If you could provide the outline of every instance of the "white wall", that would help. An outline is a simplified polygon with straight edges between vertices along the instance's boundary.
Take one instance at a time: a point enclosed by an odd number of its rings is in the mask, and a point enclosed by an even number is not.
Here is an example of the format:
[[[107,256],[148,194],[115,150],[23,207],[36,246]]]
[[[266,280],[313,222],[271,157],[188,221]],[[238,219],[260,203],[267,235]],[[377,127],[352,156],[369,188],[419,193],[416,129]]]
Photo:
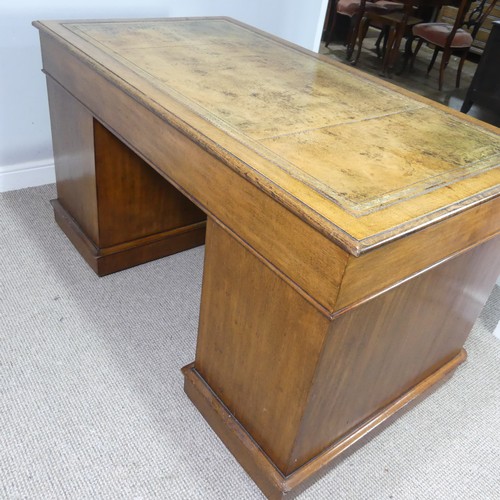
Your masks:
[[[0,192],[54,181],[54,175],[45,81],[41,71],[41,59],[37,32],[31,25],[31,21],[37,19],[73,19],[215,15],[230,16],[313,50],[318,50],[327,0],[212,0],[74,0],[70,2],[66,0],[14,0],[10,2],[4,1],[0,9]]]

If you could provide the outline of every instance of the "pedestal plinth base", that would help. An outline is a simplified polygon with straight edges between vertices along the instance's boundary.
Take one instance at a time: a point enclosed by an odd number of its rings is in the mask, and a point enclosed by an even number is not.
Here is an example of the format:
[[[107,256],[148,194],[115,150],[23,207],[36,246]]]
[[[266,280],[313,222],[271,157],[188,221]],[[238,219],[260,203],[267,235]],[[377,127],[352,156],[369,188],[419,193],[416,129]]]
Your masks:
[[[151,235],[131,241],[105,248],[98,248],[81,229],[78,224],[57,200],[50,200],[54,210],[55,220],[66,235],[90,266],[99,276],[103,276],[198,246],[203,245],[205,241],[206,225],[205,221]]]
[[[193,363],[182,369],[185,379],[184,389],[190,399],[237,460],[266,496],[271,499],[291,498],[305,489],[316,474],[330,464],[337,457],[347,455],[361,439],[370,437],[375,429],[388,422],[411,403],[416,403],[421,396],[426,395],[441,382],[447,379],[466,358],[466,352],[463,348],[459,354],[435,372],[364,422],[326,448],[321,453],[289,475],[285,477],[216,395],[196,370]]]

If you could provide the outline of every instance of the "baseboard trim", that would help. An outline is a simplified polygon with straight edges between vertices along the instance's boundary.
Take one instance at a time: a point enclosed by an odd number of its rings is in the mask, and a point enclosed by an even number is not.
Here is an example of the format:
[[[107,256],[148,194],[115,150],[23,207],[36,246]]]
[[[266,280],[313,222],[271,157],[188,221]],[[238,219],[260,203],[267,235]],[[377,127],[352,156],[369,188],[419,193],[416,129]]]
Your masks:
[[[12,165],[0,166],[0,192],[4,192],[53,183],[55,182],[55,168],[53,158],[31,161]]]

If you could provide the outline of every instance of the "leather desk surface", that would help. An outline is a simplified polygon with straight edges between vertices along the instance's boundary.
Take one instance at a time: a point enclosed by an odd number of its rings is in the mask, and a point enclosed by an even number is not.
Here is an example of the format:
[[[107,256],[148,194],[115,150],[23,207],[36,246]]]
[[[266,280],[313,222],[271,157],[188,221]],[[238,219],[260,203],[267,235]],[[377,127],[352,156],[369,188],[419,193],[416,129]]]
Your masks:
[[[37,27],[53,36],[59,36],[98,72],[160,114],[176,127],[218,156],[229,166],[349,252],[357,256],[367,249],[495,196],[500,182],[500,139],[495,128],[485,126],[361,74],[225,18],[202,19],[66,22],[41,22]]]

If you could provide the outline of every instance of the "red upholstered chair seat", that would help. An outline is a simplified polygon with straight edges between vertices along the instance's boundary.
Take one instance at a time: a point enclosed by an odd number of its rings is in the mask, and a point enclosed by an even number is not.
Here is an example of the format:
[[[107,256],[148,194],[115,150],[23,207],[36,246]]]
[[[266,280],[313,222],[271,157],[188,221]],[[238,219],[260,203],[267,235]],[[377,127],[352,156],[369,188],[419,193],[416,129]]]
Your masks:
[[[355,15],[359,11],[360,5],[360,0],[338,0],[337,5],[337,13],[351,17]]]
[[[413,35],[424,39],[431,44],[443,47],[446,45],[446,41],[452,30],[453,26],[446,23],[421,23],[413,27]],[[458,29],[451,43],[451,48],[467,48],[471,46],[473,40],[470,33],[462,29]]]
[[[388,13],[398,11],[404,9],[404,4],[402,3],[385,0],[379,0],[370,5],[367,1],[366,6],[366,10],[371,11],[375,11],[383,13]]]
[[[385,12],[392,12],[397,10],[401,10],[403,7],[403,3],[394,2],[387,0],[383,0],[373,1],[367,0],[365,6],[366,11],[375,10]],[[361,4],[361,0],[338,0],[337,5],[337,13],[351,17],[358,13]]]

